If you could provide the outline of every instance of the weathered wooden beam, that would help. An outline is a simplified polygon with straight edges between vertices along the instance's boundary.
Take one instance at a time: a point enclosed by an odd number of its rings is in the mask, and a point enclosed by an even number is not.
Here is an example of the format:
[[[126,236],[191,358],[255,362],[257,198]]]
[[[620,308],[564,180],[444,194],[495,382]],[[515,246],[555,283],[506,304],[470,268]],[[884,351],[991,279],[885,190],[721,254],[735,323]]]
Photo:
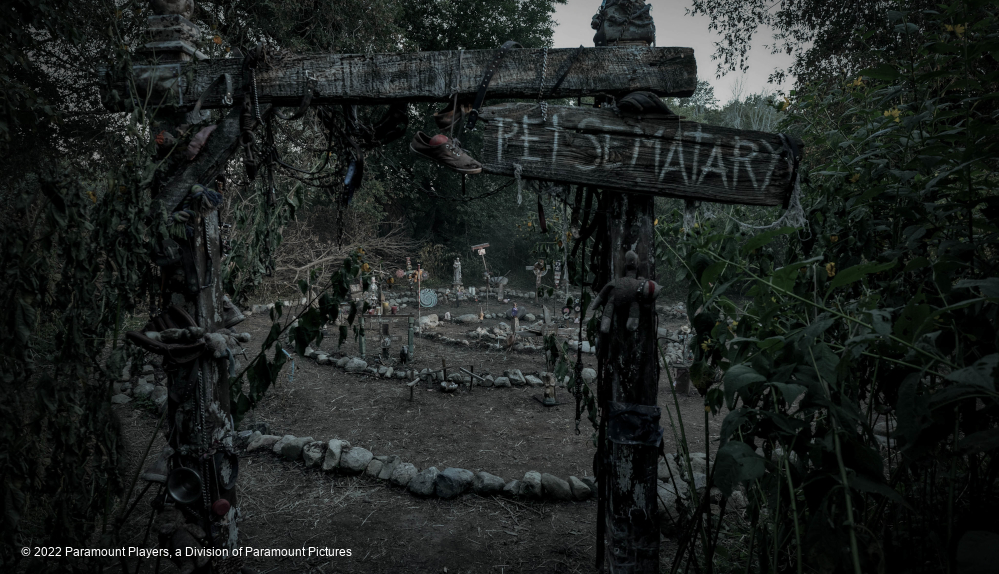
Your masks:
[[[497,50],[466,50],[364,55],[354,54],[275,54],[257,64],[255,72],[259,101],[281,107],[298,107],[308,86],[314,89],[311,105],[348,103],[373,104],[400,101],[444,101],[456,94],[470,96],[476,93],[485,71]],[[674,47],[602,47],[582,49],[556,93],[548,94],[578,49],[550,49],[544,83],[545,97],[566,98],[608,92],[618,93],[645,90],[668,96],[691,96],[696,86],[696,65],[692,48]],[[182,109],[192,107],[214,80],[223,74],[230,74],[236,90],[234,101],[241,101],[242,89],[249,80],[249,73],[244,71],[244,58],[227,58],[184,63],[171,77],[177,79],[173,96]],[[502,59],[488,89],[489,98],[537,98],[542,74],[543,53],[542,49],[513,49]],[[204,96],[203,108],[228,107],[223,101],[223,90],[216,88]],[[124,84],[117,89],[127,93]]]
[[[486,124],[481,162],[485,173],[513,176],[519,165],[524,178],[594,186],[628,192],[724,203],[782,206],[791,195],[793,170],[792,153],[779,134],[725,128],[674,119],[623,117],[608,109],[549,106],[545,122],[537,105],[520,103],[482,108],[481,118]],[[800,154],[804,144],[794,138]]]

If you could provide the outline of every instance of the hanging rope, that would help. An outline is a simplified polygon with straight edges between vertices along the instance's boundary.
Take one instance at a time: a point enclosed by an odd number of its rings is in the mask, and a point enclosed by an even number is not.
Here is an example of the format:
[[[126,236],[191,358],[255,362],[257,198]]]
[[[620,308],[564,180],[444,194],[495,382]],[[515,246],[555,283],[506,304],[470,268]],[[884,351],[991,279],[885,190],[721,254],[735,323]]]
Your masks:
[[[683,229],[689,231],[692,229],[695,223],[696,215],[696,211],[700,202],[688,199],[685,202],[685,207],[683,221]]]
[[[517,184],[517,204],[518,206],[522,204],[522,189],[523,191],[522,174],[523,168],[521,164],[514,163],[514,177]]]

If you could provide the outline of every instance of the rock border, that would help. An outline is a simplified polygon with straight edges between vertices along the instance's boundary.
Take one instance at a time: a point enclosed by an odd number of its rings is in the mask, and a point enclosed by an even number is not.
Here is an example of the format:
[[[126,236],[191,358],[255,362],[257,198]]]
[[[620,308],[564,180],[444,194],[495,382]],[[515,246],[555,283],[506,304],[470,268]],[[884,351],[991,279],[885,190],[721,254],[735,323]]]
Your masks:
[[[287,462],[301,462],[305,468],[345,476],[362,476],[405,489],[415,496],[427,498],[433,497],[447,500],[471,493],[483,496],[502,496],[531,500],[557,502],[582,502],[591,498],[596,492],[596,481],[591,477],[569,476],[567,480],[548,473],[528,471],[523,478],[507,481],[497,475],[484,471],[474,471],[450,466],[442,471],[432,466],[420,471],[414,464],[404,461],[397,455],[376,455],[369,450],[341,439],[316,440],[312,437],[283,436],[264,434],[259,430],[245,430],[237,432],[235,444],[246,454],[264,450]]]
[[[370,365],[364,358],[346,355],[338,357],[307,347],[303,357],[315,360],[318,365],[332,365],[342,369],[347,373],[368,375],[378,378],[411,382],[418,379],[424,382],[444,382],[443,368],[425,368],[421,370],[383,365],[376,367]],[[447,368],[450,372],[446,378],[447,382],[459,385],[468,385],[474,382],[475,386],[487,388],[494,387],[532,387],[539,388],[544,386],[543,380],[548,373],[537,371],[525,375],[521,369],[505,369],[502,376],[495,376],[489,372],[476,373],[476,377],[460,372],[459,365]],[[584,382],[591,383],[596,377],[596,370],[584,367],[582,374]],[[559,386],[564,389],[569,379],[567,375]],[[449,391],[457,390],[453,386]]]

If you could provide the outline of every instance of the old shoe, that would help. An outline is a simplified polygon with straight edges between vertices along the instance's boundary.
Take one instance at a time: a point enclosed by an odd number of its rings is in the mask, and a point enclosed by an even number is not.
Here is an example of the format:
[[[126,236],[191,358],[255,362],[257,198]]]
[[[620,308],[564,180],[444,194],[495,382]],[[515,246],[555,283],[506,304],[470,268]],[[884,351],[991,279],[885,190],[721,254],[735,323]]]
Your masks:
[[[469,155],[467,151],[458,146],[453,140],[441,134],[431,137],[422,132],[418,132],[412,141],[410,147],[413,152],[426,157],[454,171],[464,174],[479,174],[482,170],[481,164]]]

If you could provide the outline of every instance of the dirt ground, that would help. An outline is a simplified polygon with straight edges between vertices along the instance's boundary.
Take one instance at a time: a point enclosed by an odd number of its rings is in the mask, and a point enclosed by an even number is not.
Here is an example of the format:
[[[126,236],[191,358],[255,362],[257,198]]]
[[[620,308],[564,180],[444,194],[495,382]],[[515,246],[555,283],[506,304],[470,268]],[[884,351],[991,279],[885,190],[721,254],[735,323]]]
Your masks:
[[[582,503],[535,503],[467,495],[452,501],[424,500],[378,481],[325,474],[257,452],[242,458],[238,485],[241,509],[240,544],[260,548],[298,548],[312,546],[351,549],[351,557],[250,558],[245,563],[260,573],[309,572],[561,573],[594,571],[596,506],[592,500]],[[345,439],[376,454],[397,455],[421,469],[431,466],[484,470],[510,480],[532,469],[563,477],[592,475],[593,429],[584,414],[576,434],[574,400],[563,391],[560,406],[545,409],[532,396],[541,394],[540,388],[474,388],[449,395],[424,385],[410,402],[406,381],[353,374],[297,356],[293,375],[287,365],[279,382],[242,424],[266,423],[271,434]],[[475,372],[499,375],[506,369],[518,368],[525,374],[546,370],[543,353],[508,353],[445,345],[419,337],[411,368],[440,368],[443,357],[450,368],[474,366]],[[130,405],[117,406],[135,465],[156,424],[155,415]],[[704,451],[704,411],[701,397],[682,397],[678,401],[692,451]],[[129,520],[127,544],[141,544],[150,514],[149,505],[142,501]],[[676,450],[666,410],[675,411],[665,372],[659,386],[667,453]],[[249,353],[257,349],[270,326],[267,314],[251,317],[238,328],[254,334]],[[406,338],[406,318],[392,324],[393,358]],[[351,340],[337,352],[334,336],[320,346],[325,353],[356,355],[356,344]],[[434,330],[457,338],[471,327],[444,323]],[[429,312],[459,314],[472,311],[465,305],[461,308],[435,308]],[[663,539],[663,560],[671,559],[674,543]],[[709,422],[713,443],[723,414]],[[518,301],[520,307],[540,315],[540,306]],[[584,365],[596,368],[595,356],[583,354]],[[160,572],[175,572],[176,568],[164,560]],[[682,322],[675,320],[660,324],[673,330]],[[154,564],[148,561],[139,571],[154,572]],[[486,320],[483,326],[490,328],[499,320]],[[506,309],[493,303],[492,313]]]

